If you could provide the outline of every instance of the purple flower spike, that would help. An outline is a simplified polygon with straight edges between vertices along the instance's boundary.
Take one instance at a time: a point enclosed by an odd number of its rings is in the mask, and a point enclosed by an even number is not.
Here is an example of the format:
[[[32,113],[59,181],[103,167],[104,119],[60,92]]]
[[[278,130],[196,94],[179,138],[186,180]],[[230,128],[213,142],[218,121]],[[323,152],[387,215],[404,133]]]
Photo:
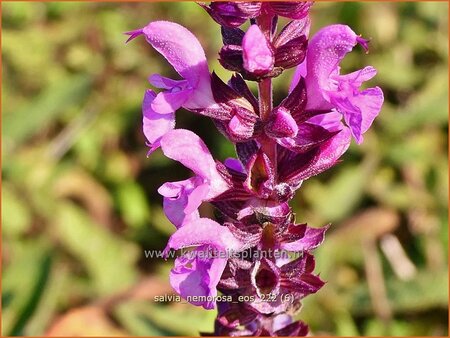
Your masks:
[[[164,196],[164,209],[167,216],[175,226],[180,227],[187,218],[195,217],[190,214],[197,213],[197,209],[203,201],[211,199],[229,189],[229,185],[217,170],[215,162],[206,146],[203,142],[197,135],[190,131],[182,129],[176,129],[166,134],[160,141],[163,152],[166,156],[181,163],[193,171],[197,176],[188,180],[177,182],[169,182],[162,185],[157,191]]]
[[[171,236],[165,250],[176,249],[174,250],[190,247],[197,247],[196,250],[189,252],[175,260],[175,265],[170,274],[170,282],[173,288],[183,297],[189,300],[195,305],[202,306],[206,309],[213,309],[215,305],[214,297],[217,295],[217,286],[227,263],[226,250],[231,250],[237,252],[243,248],[243,243],[234,237],[228,228],[220,225],[216,222],[207,218],[201,218],[191,222],[188,222]],[[210,298],[205,300],[190,300],[187,296],[204,296]]]
[[[242,43],[243,53],[244,68],[251,73],[258,75],[264,74],[269,72],[273,69],[274,63],[274,55],[270,46],[264,34],[257,25],[251,25],[250,27],[244,36]]]
[[[343,115],[344,119],[357,143],[361,143],[363,139],[362,134],[367,131],[375,118],[379,114],[384,99],[382,91],[379,87],[370,88],[362,91],[359,89],[363,82],[367,81],[376,75],[376,70],[370,66],[347,75],[341,75],[339,65],[345,55],[351,51],[356,44],[361,43],[363,47],[367,49],[367,41],[356,35],[347,25],[332,25],[322,29],[310,40],[305,63],[299,66],[294,77],[293,86],[300,77],[305,77],[308,95],[308,103],[306,108],[312,110],[318,110],[335,109]]]
[[[304,181],[334,166],[348,149],[353,137],[359,143],[381,109],[383,94],[379,87],[361,89],[363,83],[375,76],[376,70],[370,66],[348,74],[340,74],[340,61],[359,43],[367,52],[369,41],[357,35],[346,25],[334,25],[321,29],[312,39],[308,39],[311,21],[309,14],[312,1],[238,2],[200,4],[221,27],[223,45],[219,53],[219,62],[225,69],[234,72],[226,83],[214,73],[210,74],[204,52],[198,40],[186,28],[174,23],[163,21],[152,22],[144,28],[128,32],[129,41],[141,35],[171,64],[181,77],[178,81],[155,74],[148,79],[152,85],[163,90],[158,93],[147,89],[142,105],[144,133],[151,152],[160,147],[165,156],[182,164],[193,172],[193,176],[180,181],[164,183],[157,191],[163,196],[164,213],[176,228],[164,251],[165,258],[171,250],[181,250],[170,273],[170,283],[176,292],[192,304],[208,309],[218,308],[213,333],[201,333],[206,336],[307,336],[309,326],[295,319],[305,297],[318,291],[325,283],[315,271],[315,261],[311,251],[321,245],[330,224],[317,229],[299,222],[289,203]],[[175,112],[180,107],[210,118],[216,127],[235,147],[236,155],[221,162],[215,160],[200,137],[188,130],[175,129]],[[273,92],[273,79],[291,67],[297,67],[287,96],[280,99]],[[216,221],[201,216],[199,208],[204,201],[212,204]],[[279,16],[291,18],[280,30],[277,25]],[[257,81],[257,95],[246,81]],[[249,20],[251,24],[246,32],[238,27]]]

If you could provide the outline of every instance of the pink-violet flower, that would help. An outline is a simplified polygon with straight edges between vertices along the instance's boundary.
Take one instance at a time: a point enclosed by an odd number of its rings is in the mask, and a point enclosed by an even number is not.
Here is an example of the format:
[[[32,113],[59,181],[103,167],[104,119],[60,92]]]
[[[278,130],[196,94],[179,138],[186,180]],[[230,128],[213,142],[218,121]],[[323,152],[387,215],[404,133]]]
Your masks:
[[[357,143],[361,143],[363,139],[362,135],[367,131],[380,111],[384,99],[382,90],[378,87],[360,90],[362,83],[369,80],[376,75],[376,69],[370,66],[346,75],[341,75],[339,65],[342,59],[359,43],[367,50],[367,41],[358,36],[347,25],[332,25],[321,29],[309,42],[306,60],[297,68],[291,88],[293,88],[301,77],[305,77],[308,95],[306,109],[315,110],[327,110],[334,109],[340,112],[344,119]]]
[[[159,141],[166,132],[174,128],[175,122],[175,111],[182,107],[194,111],[207,108],[214,107],[215,103],[211,89],[211,80],[205,53],[199,41],[189,30],[178,24],[166,21],[155,21],[140,29],[126,33],[131,36],[128,41],[141,35],[145,36],[147,42],[167,60],[181,76],[183,80],[173,80],[157,74],[150,76],[149,80],[152,85],[163,90],[157,94],[151,91],[146,92],[143,104],[144,132],[151,145],[151,152],[159,146]],[[161,122],[165,124],[161,127]]]
[[[188,252],[175,260],[175,265],[170,274],[170,282],[172,286],[182,297],[186,298],[189,296],[204,296],[209,298],[190,301],[195,305],[202,306],[206,309],[213,309],[215,305],[214,297],[217,296],[217,286],[227,263],[227,255],[231,252],[239,252],[245,245],[234,237],[229,229],[208,218],[200,218],[192,222],[188,222],[174,233],[170,238],[167,245],[166,250],[175,249],[175,250],[194,247],[194,251]]]
[[[224,179],[216,168],[216,164],[204,142],[194,133],[188,130],[180,129],[175,129],[164,135],[161,140],[161,148],[165,156],[181,163],[194,172],[196,176],[186,180],[175,182],[168,182],[163,184],[157,191],[164,197],[164,210],[168,218],[176,227],[180,227],[186,219],[191,220],[198,218],[198,208],[203,201],[211,199],[219,195],[229,189],[229,185]]]

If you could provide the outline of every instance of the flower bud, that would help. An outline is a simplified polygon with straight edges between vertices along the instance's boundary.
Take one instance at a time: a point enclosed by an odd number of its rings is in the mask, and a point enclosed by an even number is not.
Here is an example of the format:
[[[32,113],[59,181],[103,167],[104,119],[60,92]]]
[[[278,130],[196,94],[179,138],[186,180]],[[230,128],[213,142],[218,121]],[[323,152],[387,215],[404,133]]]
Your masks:
[[[281,46],[276,49],[275,58],[275,66],[280,67],[284,69],[293,68],[302,63],[305,58],[306,54],[307,40],[305,36],[301,36],[291,40],[285,44]]]
[[[265,131],[268,136],[275,138],[291,137],[295,137],[298,131],[298,127],[295,121],[290,114],[288,110],[283,107],[278,107],[271,113],[271,117],[265,127]]]
[[[261,7],[261,2],[211,2],[209,6],[205,4],[200,4],[216,22],[223,26],[230,27],[237,27],[241,25],[249,19],[257,17],[260,13]]]
[[[247,32],[245,34],[242,41],[243,59],[244,68],[249,72],[256,75],[263,75],[268,73],[274,68],[274,54],[271,46],[266,37],[257,25],[251,25]]]
[[[284,2],[280,1],[275,1],[273,2],[269,2],[264,4],[268,10],[277,15],[293,19],[300,19],[305,17],[309,14],[310,8],[314,2],[310,1],[288,1]]]

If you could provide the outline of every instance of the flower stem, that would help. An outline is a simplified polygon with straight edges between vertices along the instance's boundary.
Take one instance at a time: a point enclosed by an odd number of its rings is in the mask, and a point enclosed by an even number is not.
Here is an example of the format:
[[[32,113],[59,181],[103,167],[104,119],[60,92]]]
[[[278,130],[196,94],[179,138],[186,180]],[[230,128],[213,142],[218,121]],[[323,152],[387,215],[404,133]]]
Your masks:
[[[269,77],[262,80],[258,83],[258,91],[259,105],[260,117],[263,122],[267,121],[273,108],[273,100],[272,79]],[[270,138],[264,135],[260,140],[262,150],[268,157],[274,167],[275,175],[276,177],[277,155],[277,144]],[[259,26],[261,30],[270,41],[272,40],[272,29],[273,17],[270,15],[264,15],[259,16],[257,20]]]
[[[273,107],[272,106],[272,82],[271,78],[267,78],[262,80],[258,83],[259,109],[260,111],[260,116],[262,120],[263,121],[267,121],[269,117],[271,111]]]

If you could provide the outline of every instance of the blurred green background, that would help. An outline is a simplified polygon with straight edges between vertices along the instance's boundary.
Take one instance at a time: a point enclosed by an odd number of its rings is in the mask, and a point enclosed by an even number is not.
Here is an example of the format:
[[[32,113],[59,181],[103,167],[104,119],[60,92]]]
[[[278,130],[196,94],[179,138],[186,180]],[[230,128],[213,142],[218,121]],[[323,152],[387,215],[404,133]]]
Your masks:
[[[215,312],[180,303],[155,303],[152,297],[171,293],[167,274],[173,263],[157,259],[145,259],[143,250],[162,249],[174,229],[162,213],[162,200],[155,190],[165,181],[187,178],[190,172],[157,152],[147,159],[145,141],[141,131],[140,105],[149,74],[176,75],[166,62],[140,38],[125,46],[123,32],[142,27],[151,20],[164,19],[183,24],[196,34],[204,47],[214,70],[226,81],[230,75],[217,63],[217,52],[221,46],[218,26],[194,3],[50,3],[2,2],[2,335],[197,335],[199,331],[211,331]],[[292,203],[299,219],[317,227],[333,222],[326,241],[316,252],[317,270],[328,283],[320,292],[307,298],[299,317],[308,322],[314,335],[448,335],[448,167],[447,163],[448,115],[448,4],[444,2],[402,3],[318,3],[313,6],[313,34],[321,26],[334,23],[346,23],[363,36],[372,38],[368,56],[358,47],[343,62],[344,73],[371,64],[380,71],[371,84],[382,86],[386,99],[383,110],[360,148],[353,144],[340,165],[304,183]],[[177,115],[177,126],[192,129],[204,138],[213,154],[220,160],[233,155],[233,149],[206,118],[181,111]],[[279,102],[286,94],[292,70],[275,79],[275,101]],[[201,208],[204,215],[213,215],[208,205]]]

